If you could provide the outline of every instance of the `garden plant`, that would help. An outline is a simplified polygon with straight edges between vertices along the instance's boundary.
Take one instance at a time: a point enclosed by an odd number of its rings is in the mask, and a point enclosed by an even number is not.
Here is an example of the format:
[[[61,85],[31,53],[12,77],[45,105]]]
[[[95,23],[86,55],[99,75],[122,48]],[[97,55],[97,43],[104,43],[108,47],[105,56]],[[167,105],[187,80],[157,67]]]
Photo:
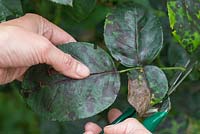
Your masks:
[[[30,112],[31,120],[26,122],[37,122],[41,126],[24,130],[22,124],[18,132],[25,131],[32,133],[79,133],[83,132],[83,124],[89,120],[99,123],[102,127],[107,124],[105,117],[108,109],[112,107],[117,107],[123,110],[129,107],[133,107],[136,110],[138,119],[145,124],[147,119],[160,112],[166,113],[155,133],[192,133],[196,134],[200,128],[200,108],[198,103],[200,100],[200,66],[199,62],[200,54],[200,0],[167,0],[163,1],[147,0],[44,0],[0,0],[0,21],[2,22],[22,16],[26,13],[31,12],[38,14],[50,20],[64,29],[76,38],[77,42],[60,45],[58,48],[88,66],[90,70],[90,76],[84,79],[80,80],[69,78],[55,71],[51,66],[44,64],[35,65],[28,70],[25,75],[22,82],[16,81],[6,85],[1,85],[2,96],[10,92],[12,96],[19,99],[23,109],[25,109]],[[7,100],[4,97],[0,102]],[[72,126],[78,128],[72,130]],[[3,132],[9,131],[5,128]]]

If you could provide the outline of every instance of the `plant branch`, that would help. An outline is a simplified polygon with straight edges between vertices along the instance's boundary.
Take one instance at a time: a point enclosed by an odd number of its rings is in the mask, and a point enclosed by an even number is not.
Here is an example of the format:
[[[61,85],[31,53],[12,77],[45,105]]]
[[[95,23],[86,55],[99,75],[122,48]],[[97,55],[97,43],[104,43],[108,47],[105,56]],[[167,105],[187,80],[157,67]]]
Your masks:
[[[179,70],[183,71],[187,70],[183,67],[162,67],[159,69],[164,70]],[[134,70],[139,70],[143,68],[144,67],[134,67],[130,68],[123,70],[118,71],[119,73],[123,73]]]
[[[163,67],[159,69],[164,70],[178,70],[185,71],[187,69],[184,67]]]
[[[123,70],[118,71],[119,73],[123,73],[134,70],[139,70],[143,68],[141,67],[132,67],[134,68],[130,68]]]

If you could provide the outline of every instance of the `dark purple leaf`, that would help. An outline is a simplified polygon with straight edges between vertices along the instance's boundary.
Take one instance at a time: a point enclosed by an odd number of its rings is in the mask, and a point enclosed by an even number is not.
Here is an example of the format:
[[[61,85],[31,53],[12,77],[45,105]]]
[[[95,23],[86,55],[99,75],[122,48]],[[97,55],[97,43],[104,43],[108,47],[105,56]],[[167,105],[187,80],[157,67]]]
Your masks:
[[[38,65],[30,69],[26,74],[22,86],[23,87],[22,92],[29,106],[39,115],[43,118],[51,120],[56,120],[61,121],[72,120],[90,117],[102,111],[110,106],[114,101],[120,88],[120,80],[119,75],[112,60],[108,54],[100,48],[94,49],[94,45],[87,43],[72,43],[63,45],[59,48],[65,52],[70,54],[77,59],[85,64],[90,68],[91,74],[88,78],[81,80],[76,80],[68,78],[52,70],[51,66],[45,65]]]
[[[156,57],[160,51],[162,47],[163,43],[163,35],[162,28],[157,18],[150,11],[146,11],[143,7],[138,6],[134,4],[126,4],[117,8],[110,13],[108,15],[106,19],[105,24],[104,34],[105,42],[113,57],[124,65],[128,67],[143,65],[152,62]]]

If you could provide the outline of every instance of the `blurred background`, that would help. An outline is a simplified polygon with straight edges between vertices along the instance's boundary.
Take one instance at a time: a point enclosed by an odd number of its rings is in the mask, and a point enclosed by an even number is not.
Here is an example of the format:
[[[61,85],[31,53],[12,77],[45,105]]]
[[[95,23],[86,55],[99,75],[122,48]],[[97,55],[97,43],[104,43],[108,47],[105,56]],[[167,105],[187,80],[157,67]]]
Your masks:
[[[74,36],[77,41],[91,42],[107,50],[104,43],[103,36],[104,20],[108,12],[116,5],[125,0],[97,0],[96,3],[89,2],[85,3],[85,1],[78,3],[82,5],[84,12],[78,10],[77,7],[72,8],[68,6],[59,5],[48,0],[22,0],[22,8],[24,13],[35,13],[41,15],[62,28],[73,36]],[[23,100],[19,93],[20,83],[16,81],[8,85],[0,86],[0,134],[60,134],[83,133],[85,123],[89,121],[93,121],[103,126],[108,123],[106,118],[108,109],[93,117],[83,120],[68,122],[62,122],[44,121],[31,111]],[[165,120],[164,120],[155,133],[162,134],[196,134],[200,133],[200,68],[199,64],[189,76],[178,88],[171,98],[172,106],[172,110]],[[164,32],[164,48],[153,64],[154,64],[160,67],[168,66],[172,66],[179,62],[186,60],[189,56],[182,47],[176,42],[172,36],[167,13],[166,0],[132,0],[155,12],[155,13],[159,18],[163,26]],[[121,75],[122,85],[118,98],[111,107],[116,107],[122,110],[122,111],[126,109],[128,105],[126,96],[127,94],[127,80],[126,75]],[[173,71],[167,71],[166,74],[169,80],[173,77],[174,73]],[[118,65],[119,70],[124,67],[119,65]]]

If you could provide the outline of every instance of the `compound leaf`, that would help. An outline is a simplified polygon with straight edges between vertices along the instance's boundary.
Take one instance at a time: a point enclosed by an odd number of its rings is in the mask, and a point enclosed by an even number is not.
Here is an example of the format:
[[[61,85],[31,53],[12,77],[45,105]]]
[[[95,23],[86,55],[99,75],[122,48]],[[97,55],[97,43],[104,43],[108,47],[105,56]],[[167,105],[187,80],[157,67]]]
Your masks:
[[[183,47],[190,52],[192,52],[197,49],[197,48],[200,44],[200,32],[199,34],[200,28],[200,24],[199,26],[200,20],[200,10],[199,12],[200,4],[200,0],[169,0],[168,3],[168,11],[170,23],[170,26],[173,30],[173,32],[172,32],[174,36]]]
[[[120,80],[119,75],[112,60],[108,54],[100,48],[94,49],[94,45],[87,43],[72,43],[63,45],[59,48],[67,53],[71,54],[74,57],[85,64],[90,68],[91,74],[88,78],[81,80],[76,80],[68,78],[60,74],[53,70],[50,66],[46,65],[38,65],[32,68],[26,73],[25,78],[22,85],[22,93],[29,106],[38,114],[45,119],[62,121],[79,119],[89,117],[94,115],[102,111],[111,105],[114,101],[120,88]]]
[[[107,15],[107,17],[105,23],[104,34],[105,42],[113,57],[124,65],[129,67],[143,65],[152,62],[156,57],[160,51],[162,47],[163,43],[163,34],[161,26],[157,18],[151,12],[144,9],[144,8],[137,5],[135,4],[130,3],[120,6]]]

